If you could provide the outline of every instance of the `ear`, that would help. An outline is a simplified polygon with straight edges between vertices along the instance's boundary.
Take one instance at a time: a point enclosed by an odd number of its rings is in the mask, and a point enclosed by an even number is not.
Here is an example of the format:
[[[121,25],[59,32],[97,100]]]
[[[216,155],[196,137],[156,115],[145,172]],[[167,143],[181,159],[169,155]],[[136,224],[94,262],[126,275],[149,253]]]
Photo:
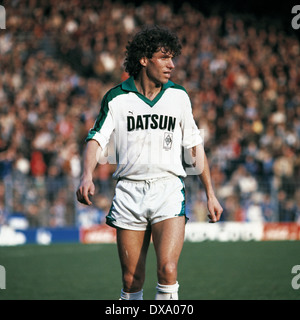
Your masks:
[[[146,57],[142,57],[140,60],[140,63],[144,68],[147,64],[148,59]]]

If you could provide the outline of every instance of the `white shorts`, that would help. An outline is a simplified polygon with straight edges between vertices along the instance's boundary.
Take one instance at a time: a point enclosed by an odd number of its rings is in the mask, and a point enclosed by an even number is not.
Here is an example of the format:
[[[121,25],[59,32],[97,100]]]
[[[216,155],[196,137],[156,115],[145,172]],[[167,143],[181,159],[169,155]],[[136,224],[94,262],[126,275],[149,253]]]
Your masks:
[[[171,218],[179,216],[186,216],[185,211],[185,189],[183,179],[174,176],[170,177],[141,181],[136,181],[124,179],[118,181],[116,187],[115,194],[110,211],[106,218],[106,223],[112,227],[133,230],[150,230],[152,224]]]

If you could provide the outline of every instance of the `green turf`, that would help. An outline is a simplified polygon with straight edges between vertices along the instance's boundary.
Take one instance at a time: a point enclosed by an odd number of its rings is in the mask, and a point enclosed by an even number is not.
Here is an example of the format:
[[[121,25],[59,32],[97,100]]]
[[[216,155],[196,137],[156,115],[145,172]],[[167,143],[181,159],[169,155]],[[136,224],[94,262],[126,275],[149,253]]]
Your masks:
[[[213,300],[218,299],[300,299],[300,290],[294,290],[290,284],[294,275],[291,272],[292,266],[300,264],[300,242],[284,241],[270,242],[219,242],[185,243],[179,265],[178,280],[180,284],[179,298],[183,300],[188,299],[194,300],[203,299]],[[109,299],[118,300],[121,287],[121,272],[115,244],[96,244],[92,245],[76,244],[58,244],[48,246],[30,245],[11,247],[0,247],[0,264],[6,268],[6,290],[0,290],[0,299]],[[153,299],[155,294],[156,278],[156,262],[153,248],[151,244],[147,261],[146,279],[144,287],[144,299]]]

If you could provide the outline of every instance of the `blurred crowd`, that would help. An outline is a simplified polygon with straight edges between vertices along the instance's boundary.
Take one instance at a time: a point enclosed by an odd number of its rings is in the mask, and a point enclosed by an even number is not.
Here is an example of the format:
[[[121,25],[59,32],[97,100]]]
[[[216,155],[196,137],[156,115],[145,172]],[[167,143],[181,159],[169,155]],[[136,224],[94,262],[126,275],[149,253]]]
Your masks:
[[[108,90],[128,77],[123,68],[125,46],[133,34],[146,24],[156,24],[168,27],[177,33],[183,45],[182,55],[175,60],[176,67],[172,80],[184,86],[190,95],[194,116],[200,128],[204,129],[205,147],[211,166],[211,172],[215,190],[224,208],[223,221],[300,221],[300,71],[300,43],[298,38],[282,30],[275,20],[273,24],[265,23],[250,15],[226,14],[205,15],[188,3],[183,2],[179,8],[159,2],[132,4],[120,1],[76,0],[23,1],[13,0],[4,4],[7,18],[5,30],[0,30],[0,224],[5,222],[12,216],[25,216],[30,226],[65,226],[77,224],[86,226],[103,222],[110,205],[114,183],[111,178],[115,165],[105,164],[97,167],[94,178],[98,192],[93,209],[79,205],[74,196],[79,181],[84,140],[98,113],[101,99]],[[187,192],[187,205],[191,221],[206,221],[205,193],[195,176],[186,178]]]

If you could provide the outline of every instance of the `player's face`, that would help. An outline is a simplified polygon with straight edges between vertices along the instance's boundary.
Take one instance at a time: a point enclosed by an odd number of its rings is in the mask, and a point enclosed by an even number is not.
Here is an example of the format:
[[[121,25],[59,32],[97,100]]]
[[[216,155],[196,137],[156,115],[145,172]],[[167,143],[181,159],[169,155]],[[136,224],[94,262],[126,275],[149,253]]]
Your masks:
[[[149,79],[157,84],[163,84],[167,83],[171,76],[171,72],[175,67],[173,61],[173,56],[171,53],[167,52],[162,49],[160,49],[160,50],[154,53],[151,59],[147,59],[146,70],[147,75]]]

